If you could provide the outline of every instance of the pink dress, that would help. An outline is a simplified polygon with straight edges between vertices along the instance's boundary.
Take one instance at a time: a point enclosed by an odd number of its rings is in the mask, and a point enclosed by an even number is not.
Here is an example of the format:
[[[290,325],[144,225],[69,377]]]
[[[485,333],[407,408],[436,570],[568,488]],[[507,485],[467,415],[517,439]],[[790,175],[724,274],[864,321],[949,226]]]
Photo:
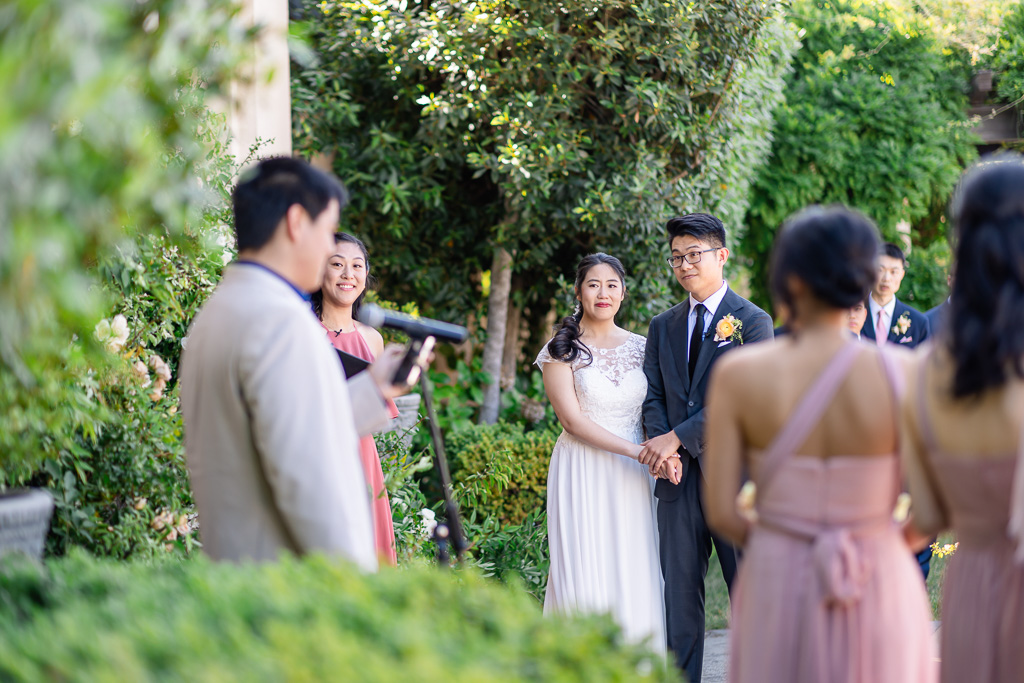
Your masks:
[[[930,420],[922,400],[918,412],[921,432],[942,499],[946,504],[959,545],[947,568],[943,588],[941,643],[941,677],[944,682],[981,681],[988,683],[1007,683],[1024,680],[1024,567],[1014,561],[1015,545],[1007,535],[1012,488],[1017,460],[1016,453],[980,460],[953,456],[937,446]]]
[[[821,683],[930,683],[938,678],[931,636],[929,604],[919,569],[891,515],[901,486],[897,454],[872,457],[834,456],[827,459],[795,455],[829,403],[863,345],[853,341],[841,349],[811,387],[770,446],[755,461],[758,518],[745,547],[733,599],[729,679],[736,682]],[[898,377],[889,362],[885,363],[890,382],[896,387]]]
[[[391,510],[378,451],[373,437],[368,435],[360,438],[360,456],[372,499],[371,503],[374,528],[375,544],[378,555],[382,562],[395,566],[397,561],[393,523]],[[375,357],[365,339],[357,330],[347,333],[336,333],[324,327],[330,341],[335,348],[368,361],[373,361]],[[392,418],[399,416],[394,401],[388,400],[389,410]]]

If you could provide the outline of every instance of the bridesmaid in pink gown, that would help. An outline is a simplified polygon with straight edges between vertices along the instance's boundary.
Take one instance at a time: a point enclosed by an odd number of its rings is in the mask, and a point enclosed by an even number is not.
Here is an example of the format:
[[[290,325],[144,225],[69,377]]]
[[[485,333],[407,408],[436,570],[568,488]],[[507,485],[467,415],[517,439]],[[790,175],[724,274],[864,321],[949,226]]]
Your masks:
[[[741,348],[725,357],[710,378],[705,509],[712,529],[744,549],[733,595],[729,679],[738,682],[819,683],[929,683],[937,679],[927,596],[904,530],[892,518],[901,483],[898,455],[898,416],[902,374],[897,362],[879,348],[853,339],[848,327],[849,309],[864,299],[875,277],[879,241],[874,226],[863,215],[841,208],[812,208],[790,219],[777,237],[772,268],[772,292],[793,312],[795,333],[773,343]],[[756,485],[755,513],[745,513],[736,500],[744,470]]]
[[[358,322],[354,318],[363,299],[368,284],[373,285],[367,250],[361,240],[345,233],[338,233],[335,238],[336,250],[329,260],[320,292],[313,294],[314,310],[334,348],[372,362],[384,349],[383,339],[377,330]],[[397,561],[392,515],[377,447],[372,436],[361,437],[360,450],[362,464],[370,491],[376,549],[381,562],[395,566]],[[389,398],[388,403],[393,418],[399,414],[395,405]]]
[[[943,682],[976,681],[1007,683],[1024,679],[1024,488],[1024,366],[1024,182],[1024,163],[1018,158],[981,166],[966,176],[959,193],[960,200],[954,220],[958,236],[955,279],[946,316],[950,326],[940,331],[935,346],[922,348],[903,413],[908,433],[903,448],[916,525],[931,534],[952,527],[959,544],[947,568],[943,589],[941,640],[941,675]]]

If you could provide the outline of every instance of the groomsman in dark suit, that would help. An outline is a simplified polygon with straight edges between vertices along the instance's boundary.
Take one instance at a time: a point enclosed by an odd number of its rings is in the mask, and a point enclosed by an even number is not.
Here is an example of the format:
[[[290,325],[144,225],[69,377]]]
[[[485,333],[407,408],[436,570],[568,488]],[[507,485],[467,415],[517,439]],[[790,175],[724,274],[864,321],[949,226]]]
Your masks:
[[[902,302],[895,296],[899,289],[906,270],[906,262],[902,249],[891,243],[884,243],[883,252],[879,257],[878,278],[869,298],[869,314],[861,334],[862,338],[874,341],[880,345],[889,342],[908,348],[914,348],[923,342],[930,335],[931,327],[925,315]],[[932,550],[930,545],[915,556],[926,580],[929,573]],[[885,334],[878,335],[878,329],[885,330]]]
[[[950,306],[949,297],[944,301],[926,312],[925,315],[929,323],[930,331],[933,336],[938,334],[942,331],[946,324]],[[952,284],[952,274],[947,277],[947,283],[951,290]]]
[[[659,478],[656,487],[661,562],[665,583],[665,602],[668,645],[690,682],[700,683],[703,658],[705,611],[704,581],[714,543],[727,584],[731,587],[737,564],[736,549],[713,536],[706,525],[701,499],[706,393],[709,373],[717,358],[742,344],[772,339],[772,320],[765,312],[730,290],[722,275],[729,256],[724,226],[718,218],[707,214],[692,214],[671,219],[666,225],[671,253],[668,262],[676,279],[689,295],[686,300],[651,320],[644,365],[649,390],[642,409],[647,440],[638,460],[672,479]]]
[[[900,301],[896,296],[906,272],[906,262],[902,250],[894,244],[886,243],[879,258],[878,278],[869,299],[869,314],[861,333],[862,337],[875,342],[880,346],[887,341],[908,348],[913,348],[925,341],[931,332],[927,318],[922,313]],[[883,330],[882,335],[877,334],[879,329]]]
[[[925,315],[928,320],[931,334],[936,335],[944,328],[948,314],[949,304],[949,298],[926,312]]]

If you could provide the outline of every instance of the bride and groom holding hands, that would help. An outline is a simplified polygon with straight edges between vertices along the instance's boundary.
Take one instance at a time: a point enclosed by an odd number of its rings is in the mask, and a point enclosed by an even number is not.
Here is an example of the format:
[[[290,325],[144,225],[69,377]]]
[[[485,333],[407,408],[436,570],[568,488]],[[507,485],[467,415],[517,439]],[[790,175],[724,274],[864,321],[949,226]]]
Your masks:
[[[730,591],[737,568],[737,550],[709,532],[701,502],[706,392],[710,370],[720,356],[741,345],[772,339],[772,319],[762,310],[733,292],[724,281],[723,270],[729,256],[723,222],[709,214],[692,214],[671,219],[666,226],[670,255],[667,262],[688,298],[651,320],[648,339],[617,327],[613,321],[625,297],[625,271],[618,258],[598,253],[583,258],[575,276],[576,312],[566,318],[536,360],[543,370],[546,392],[564,429],[553,451],[548,479],[548,524],[551,564],[544,612],[610,612],[631,641],[647,640],[657,650],[669,649],[690,681],[700,681],[704,640],[704,580],[714,545]]]

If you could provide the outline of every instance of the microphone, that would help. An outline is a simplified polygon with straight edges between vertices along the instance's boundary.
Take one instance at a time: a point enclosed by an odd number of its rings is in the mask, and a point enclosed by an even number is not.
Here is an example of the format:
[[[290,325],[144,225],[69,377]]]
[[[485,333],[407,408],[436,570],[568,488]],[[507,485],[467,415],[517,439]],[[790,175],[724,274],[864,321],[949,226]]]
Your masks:
[[[357,317],[359,321],[374,328],[383,327],[394,329],[402,332],[414,339],[422,339],[432,335],[439,341],[445,341],[453,343],[459,343],[465,340],[468,334],[467,329],[461,326],[425,318],[417,318],[404,314],[386,310],[374,304],[366,304],[361,306]]]

